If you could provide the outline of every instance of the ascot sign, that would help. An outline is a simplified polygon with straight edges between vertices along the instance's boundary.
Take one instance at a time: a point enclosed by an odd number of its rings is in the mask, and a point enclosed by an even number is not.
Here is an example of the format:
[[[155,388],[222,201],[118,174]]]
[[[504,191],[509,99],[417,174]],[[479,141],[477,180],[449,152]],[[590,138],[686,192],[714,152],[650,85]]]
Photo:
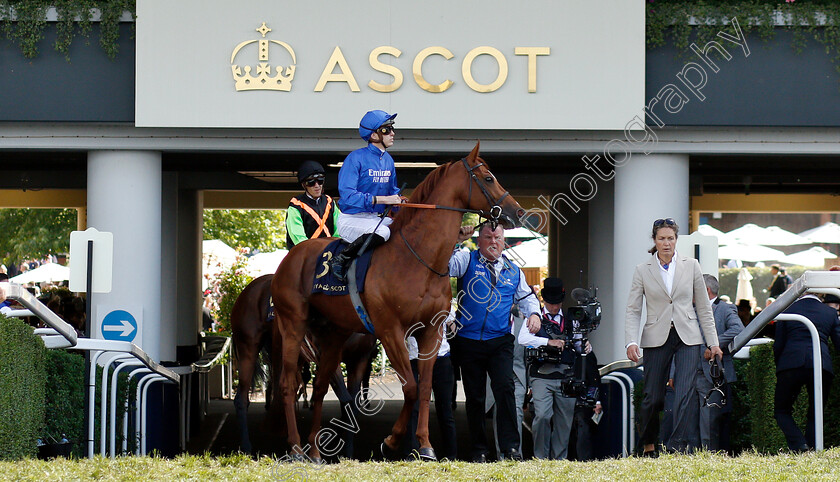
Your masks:
[[[363,113],[374,108],[400,113],[400,129],[623,129],[627,120],[641,114],[644,102],[644,3],[621,0],[533,0],[524,8],[504,0],[400,2],[381,0],[340,1],[256,0],[233,2],[226,0],[137,0],[135,122],[138,127],[283,128],[354,128]]]
[[[231,67],[236,91],[264,90],[291,91],[295,71],[296,56],[293,49],[288,43],[264,38],[272,30],[263,21],[261,26],[255,30],[262,35],[263,39],[243,41],[235,47],[231,56]],[[487,93],[496,91],[504,84],[508,76],[508,63],[506,57],[498,49],[488,46],[480,46],[469,51],[464,58],[462,64],[462,77],[467,86],[476,92]],[[325,66],[314,88],[314,92],[322,92],[328,82],[345,82],[353,92],[360,92],[359,85],[340,47],[336,46]],[[404,79],[402,71],[392,65],[381,61],[379,56],[388,55],[398,58],[403,54],[400,50],[392,46],[381,46],[372,49],[368,58],[370,67],[375,70],[391,76],[394,81],[386,85],[370,80],[367,85],[376,92],[389,93],[398,90],[403,84]],[[414,58],[412,65],[412,74],[417,85],[425,91],[432,93],[443,93],[455,83],[448,79],[438,84],[433,85],[424,78],[422,68],[424,60],[432,55],[439,55],[448,61],[455,56],[449,49],[439,46],[423,48]],[[513,54],[528,57],[527,69],[528,93],[537,92],[537,56],[550,56],[550,47],[516,47]],[[490,84],[482,84],[475,80],[472,71],[473,63],[479,55],[487,55],[493,58],[498,67],[498,75]],[[258,56],[257,77],[251,75],[252,68],[249,64],[242,67],[234,63],[238,53],[246,46],[258,42]],[[272,43],[281,46],[291,57],[294,63],[286,67],[275,66],[275,76],[270,75],[272,67],[269,61],[269,51]]]

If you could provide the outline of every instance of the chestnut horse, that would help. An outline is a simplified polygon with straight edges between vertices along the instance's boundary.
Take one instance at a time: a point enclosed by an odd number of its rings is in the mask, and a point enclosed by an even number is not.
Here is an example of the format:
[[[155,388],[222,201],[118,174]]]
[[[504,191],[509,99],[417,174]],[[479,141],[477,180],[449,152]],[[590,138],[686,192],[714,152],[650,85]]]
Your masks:
[[[266,409],[274,411],[282,432],[286,420],[282,413],[283,405],[278,399],[272,403],[270,386],[278,386],[282,363],[282,345],[275,324],[268,322],[271,275],[265,275],[255,279],[245,287],[238,297],[231,312],[231,326],[233,351],[238,363],[238,387],[234,401],[240,433],[240,445],[243,452],[250,453],[252,448],[247,423],[247,411],[250,404],[249,396],[255,378],[267,380],[269,388],[266,400]],[[342,414],[346,413],[343,407],[350,404],[359,391],[375,354],[375,338],[368,334],[356,334],[348,339],[343,348],[343,357],[347,370],[347,385],[339,369],[335,369],[329,381],[342,406]],[[299,365],[308,371],[310,362],[319,362],[318,340],[310,336],[298,360]],[[346,448],[343,455],[353,457],[353,447],[352,432],[345,435]],[[269,374],[264,373],[258,359],[262,351],[269,362]],[[305,388],[299,368],[296,373],[296,387]]]
[[[448,274],[448,263],[458,236],[464,210],[481,211],[509,228],[517,226],[525,212],[497,181],[478,154],[478,143],[468,157],[437,167],[412,193],[409,203],[427,203],[444,209],[418,209],[402,207],[393,220],[390,239],[374,252],[361,299],[371,319],[374,329],[403,385],[404,404],[391,433],[380,446],[383,455],[390,458],[399,452],[401,440],[406,434],[413,405],[419,396],[419,412],[416,436],[419,442],[421,460],[437,460],[429,441],[428,418],[434,356],[419,358],[419,389],[412,374],[405,342],[406,332],[416,337],[420,354],[435,354],[440,344],[443,320],[450,309],[451,292]],[[279,391],[286,408],[289,444],[294,458],[321,461],[321,448],[315,442],[321,424],[322,402],[327,389],[327,378],[339,363],[340,348],[351,333],[367,332],[348,296],[332,296],[311,293],[315,269],[322,269],[322,252],[331,239],[313,239],[295,246],[281,262],[271,284],[278,330],[282,334],[283,362]],[[321,341],[321,363],[313,385],[313,425],[308,439],[309,451],[306,455],[301,447],[293,411],[295,389],[294,382],[300,345],[309,326],[327,326]]]

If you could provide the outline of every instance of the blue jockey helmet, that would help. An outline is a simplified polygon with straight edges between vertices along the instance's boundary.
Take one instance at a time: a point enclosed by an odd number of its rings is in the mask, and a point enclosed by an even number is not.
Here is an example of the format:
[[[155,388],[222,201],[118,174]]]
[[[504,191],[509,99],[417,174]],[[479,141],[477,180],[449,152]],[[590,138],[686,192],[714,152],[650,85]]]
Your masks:
[[[388,123],[392,123],[397,114],[392,115],[382,110],[373,110],[366,113],[360,121],[359,134],[363,140],[368,141],[373,133],[380,127]]]

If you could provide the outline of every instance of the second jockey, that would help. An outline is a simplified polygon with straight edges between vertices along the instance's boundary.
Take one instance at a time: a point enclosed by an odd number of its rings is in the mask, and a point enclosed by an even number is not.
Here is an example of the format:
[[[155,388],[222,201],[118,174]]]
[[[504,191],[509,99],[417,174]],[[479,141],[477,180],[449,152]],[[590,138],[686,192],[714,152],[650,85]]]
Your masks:
[[[342,282],[346,282],[346,271],[352,259],[356,257],[362,245],[370,238],[367,250],[371,250],[389,240],[392,218],[382,218],[387,206],[401,203],[393,158],[386,150],[394,144],[394,119],[398,114],[391,115],[381,110],[373,110],[366,113],[360,121],[359,136],[369,144],[365,147],[355,150],[347,156],[340,170],[338,183],[341,212],[338,219],[338,229],[343,239],[350,243],[346,249],[333,258],[330,265],[335,277]]]
[[[303,162],[298,169],[297,178],[305,192],[291,200],[286,216],[287,250],[305,240],[321,237],[339,237],[336,227],[340,212],[334,200],[324,193],[325,170],[320,163],[311,160]]]

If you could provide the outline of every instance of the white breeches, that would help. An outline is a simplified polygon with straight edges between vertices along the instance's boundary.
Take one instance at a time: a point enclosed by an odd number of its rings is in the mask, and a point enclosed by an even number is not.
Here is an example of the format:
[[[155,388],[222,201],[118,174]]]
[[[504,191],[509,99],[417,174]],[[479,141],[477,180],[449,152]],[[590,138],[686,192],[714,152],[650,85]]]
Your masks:
[[[387,241],[390,236],[390,230],[388,226],[394,221],[391,217],[380,218],[376,213],[364,213],[350,214],[340,213],[338,220],[338,224],[337,228],[342,238],[348,242],[352,242],[363,234],[375,232],[381,236]]]

